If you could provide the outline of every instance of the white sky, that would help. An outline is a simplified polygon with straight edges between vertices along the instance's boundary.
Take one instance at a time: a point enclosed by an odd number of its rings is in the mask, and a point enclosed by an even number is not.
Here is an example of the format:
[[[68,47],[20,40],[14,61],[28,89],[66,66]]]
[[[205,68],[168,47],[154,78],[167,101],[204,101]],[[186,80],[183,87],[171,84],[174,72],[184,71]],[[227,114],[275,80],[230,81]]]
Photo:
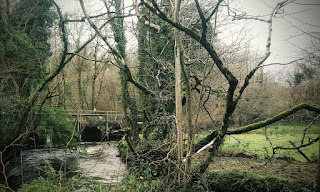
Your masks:
[[[299,28],[307,32],[320,32],[320,0],[296,0],[297,3],[308,4],[318,4],[316,5],[305,5],[291,4],[285,7],[285,12],[295,14],[281,18],[274,19],[273,26],[273,32],[271,48],[271,55],[265,63],[289,62],[297,58],[299,55],[300,48],[304,48],[308,42],[310,40],[302,35],[302,31],[297,28]],[[240,10],[245,12],[250,15],[266,15],[271,13],[272,9],[280,0],[229,0],[232,6],[236,7]],[[244,22],[250,29],[250,34],[253,38],[251,45],[257,51],[264,53],[267,39],[268,29],[268,24],[255,21]],[[80,12],[81,9],[78,0],[56,0],[57,3],[62,6],[63,12],[75,13]],[[274,67],[268,68],[269,73],[271,71],[275,72],[275,75],[282,76],[284,71],[293,70],[289,65],[284,67]],[[85,2],[88,6],[88,10],[93,7],[94,10],[99,10],[103,5],[99,4],[101,0],[86,0]],[[127,34],[128,38],[128,46],[132,48],[136,45],[136,41],[133,35]],[[125,0],[125,3],[129,5],[134,1],[131,0]],[[305,23],[313,24],[311,25],[306,25]]]
[[[308,5],[291,4],[287,5],[284,11],[289,14],[292,14],[281,18],[275,18],[273,21],[273,30],[271,46],[271,54],[265,64],[272,63],[286,63],[299,58],[301,55],[301,49],[305,48],[310,40],[312,40],[305,35],[301,35],[304,33],[299,28],[306,32],[315,32],[320,33],[320,0],[295,0],[296,3],[306,4]],[[237,7],[239,10],[244,11],[249,15],[268,15],[280,0],[229,0],[233,6]],[[251,43],[255,50],[264,53],[268,34],[268,24],[257,21],[250,21],[247,25],[250,29],[250,35],[254,38]],[[273,80],[280,81],[285,81],[288,73],[294,71],[294,66],[273,66],[264,69],[273,75]],[[310,24],[312,25],[307,25],[306,23]]]
[[[310,3],[319,4],[318,6],[306,6],[294,4],[291,4],[285,7],[285,11],[289,13],[296,13],[290,16],[286,16],[285,18],[274,19],[273,29],[272,50],[274,59],[281,57],[282,61],[293,57],[297,51],[296,46],[303,48],[307,40],[305,36],[301,36],[302,32],[293,26],[299,27],[307,32],[311,32],[315,31],[320,32],[320,0],[316,0],[310,1],[305,0],[296,2],[306,3],[305,4]],[[253,15],[270,13],[271,9],[261,1],[257,0],[246,0],[242,7],[247,8],[247,13]],[[254,31],[255,35],[257,35],[257,40],[261,36],[267,36],[267,25],[261,25],[260,23],[261,27],[257,27]],[[267,2],[270,6],[274,7],[277,1],[269,0],[265,2]],[[317,26],[319,27],[313,27],[309,25],[304,24],[303,22]]]

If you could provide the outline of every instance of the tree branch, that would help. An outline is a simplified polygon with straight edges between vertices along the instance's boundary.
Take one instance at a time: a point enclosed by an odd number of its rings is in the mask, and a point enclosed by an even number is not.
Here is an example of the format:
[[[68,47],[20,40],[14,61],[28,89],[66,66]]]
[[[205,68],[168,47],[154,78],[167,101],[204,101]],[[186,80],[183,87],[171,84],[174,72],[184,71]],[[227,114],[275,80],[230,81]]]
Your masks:
[[[85,17],[80,18],[82,19],[66,19],[65,22],[85,22]],[[108,12],[105,13],[104,13],[97,15],[93,16],[89,16],[89,18],[99,18],[100,17],[108,14]]]
[[[309,142],[309,143],[294,147],[276,147],[273,149],[274,151],[279,149],[286,150],[298,150],[298,149],[306,147],[311,145],[315,143],[320,140],[320,136],[318,136],[318,137]]]
[[[85,60],[99,63],[111,64],[115,66],[120,67],[116,65],[111,61],[109,60],[105,61],[99,60],[91,59],[85,56],[78,53],[68,53],[68,55],[75,55]]]
[[[281,66],[287,65],[294,64],[298,62],[299,61],[301,61],[305,59],[301,58],[299,59],[298,59],[291,61],[287,63],[270,63],[259,66],[261,67],[259,68],[264,67],[276,65],[283,65]]]
[[[320,116],[319,114],[315,119],[314,117],[314,120],[305,128],[302,139],[301,140],[301,144],[305,143],[304,142],[305,137],[307,132],[310,128],[316,121]]]
[[[9,185],[8,180],[8,176],[6,174],[6,166],[5,161],[3,157],[4,152],[9,148],[12,146],[13,146],[23,137],[29,133],[29,132],[27,129],[26,132],[22,134],[21,134],[13,141],[8,145],[4,147],[5,148],[1,151],[0,152],[0,161],[2,168],[2,170],[1,171],[5,181],[4,185],[0,184],[0,188],[2,188],[12,192],[14,192],[14,191]]]
[[[210,22],[209,21],[213,15],[217,12],[219,7],[223,0],[219,0],[217,4],[213,10],[212,10],[211,14],[207,17],[206,22]]]
[[[149,10],[160,18],[179,30],[184,32],[189,36],[200,43],[207,51],[212,59],[213,59],[220,71],[224,76],[227,80],[233,84],[236,83],[237,85],[238,81],[234,76],[229,69],[224,66],[222,60],[221,60],[211,44],[206,40],[201,41],[201,37],[198,33],[187,27],[181,24],[180,22],[172,20],[173,19],[168,18],[166,14],[161,11],[158,6],[153,6],[157,4],[153,0],[151,5],[150,1],[144,0],[141,3],[146,6]]]
[[[201,40],[199,41],[202,41],[206,39],[207,27],[207,22],[203,12],[201,8],[198,0],[195,0],[196,7],[201,21],[202,29]]]
[[[184,32],[186,34],[192,38],[197,41],[206,49],[209,54],[211,58],[215,63],[219,70],[224,76],[227,79],[229,86],[226,98],[226,112],[223,121],[222,131],[221,134],[224,135],[229,125],[229,119],[233,113],[235,108],[236,104],[234,101],[234,94],[238,84],[238,80],[228,68],[224,66],[223,62],[222,61],[213,47],[213,46],[202,34],[201,37],[198,33],[191,29],[186,27],[179,22],[175,20],[169,18],[165,13],[161,11],[154,0],[151,0],[152,4],[148,1],[147,0],[143,0],[142,3],[153,13],[166,22],[170,24],[177,29]],[[217,140],[218,143],[220,143],[220,140]]]
[[[159,32],[161,28],[160,27],[160,26],[153,23],[152,23],[145,18],[145,15],[141,15],[139,10],[139,6],[143,3],[140,3],[136,5],[136,10],[135,8],[136,15],[139,21],[143,23],[145,25],[158,31]]]
[[[53,74],[47,78],[37,90],[32,98],[30,103],[29,105],[23,114],[23,115],[20,121],[19,127],[19,131],[21,132],[28,116],[30,111],[34,105],[40,94],[44,89],[49,82],[50,82],[57,76],[67,63],[65,63],[65,62],[67,55],[68,45],[68,41],[66,33],[66,28],[63,16],[62,15],[60,8],[55,2],[56,1],[52,0],[51,1],[54,5],[55,6],[59,16],[59,23],[62,34],[63,49],[62,54],[62,55],[59,66]]]
[[[252,131],[266,126],[276,122],[289,116],[295,113],[300,110],[305,109],[315,112],[319,114],[320,114],[320,107],[311,105],[304,103],[302,103],[288,110],[278,114],[271,118],[255,123],[247,125],[248,126],[241,127],[237,129],[227,131],[226,135],[240,134]]]
[[[235,100],[235,103],[237,103],[241,97],[244,91],[249,84],[250,79],[252,78],[255,73],[271,54],[270,47],[271,47],[272,29],[273,19],[277,13],[277,11],[285,5],[290,0],[286,0],[277,4],[275,8],[271,12],[269,20],[266,22],[269,24],[268,39],[267,37],[266,51],[265,56],[262,58],[254,69],[252,69],[246,77],[243,85],[240,89],[239,94]]]

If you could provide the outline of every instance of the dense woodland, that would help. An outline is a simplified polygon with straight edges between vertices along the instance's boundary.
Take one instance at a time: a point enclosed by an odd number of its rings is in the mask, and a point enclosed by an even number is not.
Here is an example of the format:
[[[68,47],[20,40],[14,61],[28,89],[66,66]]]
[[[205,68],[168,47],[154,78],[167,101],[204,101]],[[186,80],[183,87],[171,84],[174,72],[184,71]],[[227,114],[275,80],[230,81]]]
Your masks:
[[[6,180],[5,168],[10,159],[18,155],[22,147],[39,145],[49,134],[55,147],[74,148],[79,140],[73,123],[68,115],[68,110],[91,110],[118,111],[124,114],[126,121],[121,125],[125,135],[119,146],[120,155],[128,160],[130,176],[138,178],[136,182],[146,179],[149,187],[140,190],[161,191],[165,189],[170,191],[197,190],[196,186],[204,186],[205,178],[210,178],[208,170],[224,141],[226,136],[242,134],[277,124],[298,124],[307,127],[302,134],[307,134],[308,126],[319,124],[320,102],[320,39],[319,32],[305,31],[299,28],[307,46],[299,47],[299,53],[290,61],[282,63],[274,63],[266,62],[273,53],[273,40],[274,22],[292,16],[299,17],[298,13],[287,11],[289,6],[305,6],[294,0],[286,0],[270,3],[268,14],[250,15],[239,9],[233,1],[216,0],[202,1],[160,0],[140,1],[102,0],[98,2],[79,0],[80,10],[75,14],[65,14],[54,0],[25,0],[15,1],[1,0],[0,38],[0,159],[2,168],[0,188],[14,191]],[[250,40],[249,28],[235,26],[247,21],[262,23],[265,27],[264,52],[256,51]],[[272,146],[274,150],[296,150],[316,143],[320,140],[319,136],[306,139],[303,137],[290,147]],[[282,81],[275,81],[268,71],[278,65],[285,66],[289,69]],[[197,191],[218,191],[219,181],[206,189],[202,188]],[[206,135],[199,140],[194,139],[196,135],[206,131]],[[136,123],[143,117],[143,125]],[[229,35],[225,35],[228,29],[232,29]],[[271,190],[262,188],[261,192]],[[286,186],[280,182],[279,186]]]

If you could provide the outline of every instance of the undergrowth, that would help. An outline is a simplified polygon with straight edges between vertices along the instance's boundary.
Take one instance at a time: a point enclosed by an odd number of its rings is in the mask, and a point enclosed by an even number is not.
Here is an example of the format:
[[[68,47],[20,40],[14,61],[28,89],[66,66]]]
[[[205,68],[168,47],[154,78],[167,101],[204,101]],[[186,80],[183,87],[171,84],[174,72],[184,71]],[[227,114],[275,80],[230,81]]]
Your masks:
[[[311,191],[312,187],[310,184],[300,183],[290,183],[279,178],[275,176],[271,176],[259,177],[253,173],[243,171],[236,169],[230,171],[226,172],[211,172],[202,177],[194,182],[191,187],[186,191],[191,192],[201,191],[230,192],[270,192],[268,191],[277,192],[294,192]]]

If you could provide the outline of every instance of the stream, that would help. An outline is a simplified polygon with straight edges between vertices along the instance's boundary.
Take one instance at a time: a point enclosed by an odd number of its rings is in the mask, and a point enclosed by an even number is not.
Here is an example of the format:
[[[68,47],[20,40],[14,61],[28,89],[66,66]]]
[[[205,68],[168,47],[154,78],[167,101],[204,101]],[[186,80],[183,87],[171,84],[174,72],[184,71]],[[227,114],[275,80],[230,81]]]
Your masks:
[[[81,173],[83,175],[97,181],[113,185],[121,181],[126,171],[125,165],[118,156],[117,141],[111,141],[107,142],[89,142],[81,143],[77,150],[71,150],[52,148],[29,149],[23,150],[20,156],[10,161],[9,165],[6,167],[7,171],[7,175],[11,175],[9,180],[12,187],[16,188],[25,183],[29,183],[33,180],[40,176],[45,176],[52,168],[57,171],[61,171],[69,176]]]
[[[116,142],[104,142],[100,143],[95,143],[97,144],[87,143],[86,146],[86,155],[79,159],[79,167],[83,170],[84,174],[92,178],[101,182],[111,184],[115,184],[121,181],[124,175],[125,171],[125,165],[118,156],[118,150],[116,146]]]

